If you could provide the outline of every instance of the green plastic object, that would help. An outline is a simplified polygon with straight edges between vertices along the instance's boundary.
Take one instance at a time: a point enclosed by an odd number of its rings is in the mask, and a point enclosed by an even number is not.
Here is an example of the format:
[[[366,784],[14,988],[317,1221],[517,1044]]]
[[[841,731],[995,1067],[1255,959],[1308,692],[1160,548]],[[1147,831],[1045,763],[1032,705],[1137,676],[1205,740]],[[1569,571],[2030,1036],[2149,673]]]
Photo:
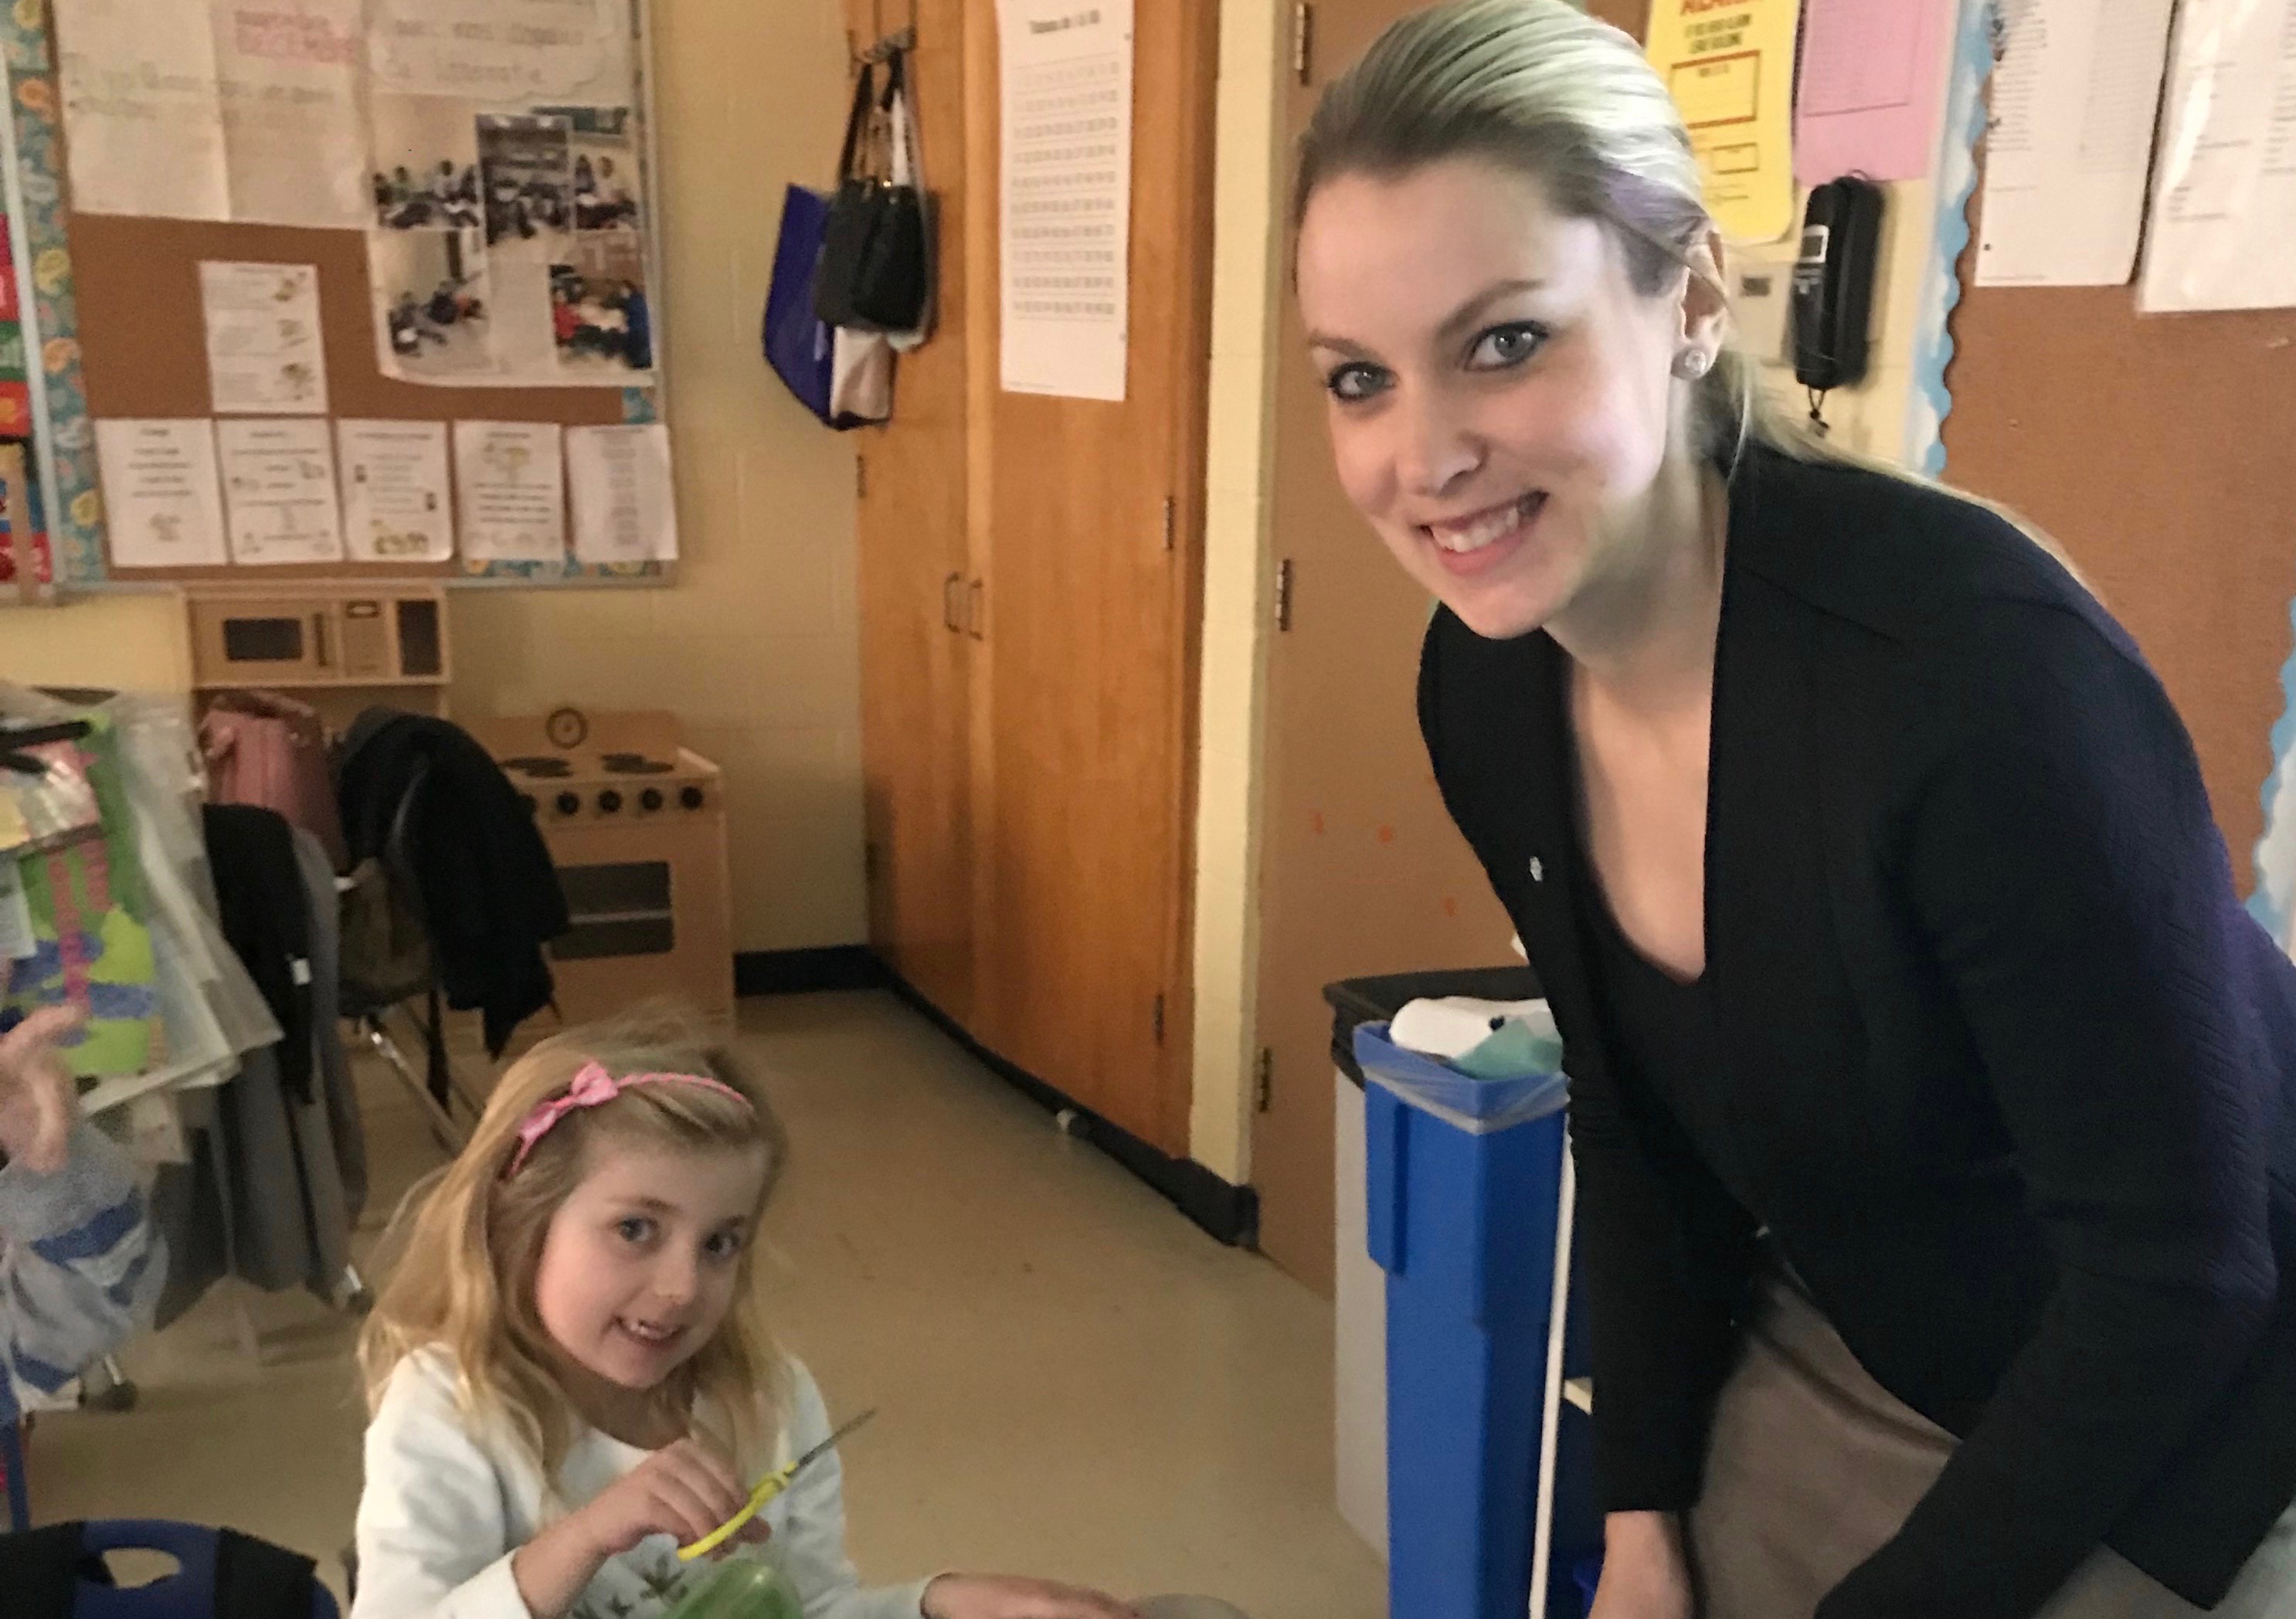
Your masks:
[[[664,1619],[803,1619],[802,1603],[794,1587],[772,1562],[758,1557],[734,1557],[723,1559],[695,1579],[687,1593],[664,1615]]]
[[[1484,1041],[1452,1062],[1451,1067],[1477,1079],[1496,1079],[1558,1072],[1562,1065],[1562,1049],[1560,1038],[1537,1030],[1520,1019],[1510,1018]]]

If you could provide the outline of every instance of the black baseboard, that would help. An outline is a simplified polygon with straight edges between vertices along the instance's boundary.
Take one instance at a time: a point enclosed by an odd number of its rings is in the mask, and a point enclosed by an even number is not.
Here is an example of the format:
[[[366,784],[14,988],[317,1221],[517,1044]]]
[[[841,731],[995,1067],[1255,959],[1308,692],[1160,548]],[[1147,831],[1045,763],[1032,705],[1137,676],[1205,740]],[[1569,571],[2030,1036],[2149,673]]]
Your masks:
[[[984,1047],[943,1011],[880,961],[876,984],[887,987],[1000,1077],[1051,1114],[1070,1114],[1069,1133],[1091,1143],[1171,1202],[1208,1234],[1228,1246],[1250,1247],[1256,1244],[1259,1208],[1254,1188],[1232,1184],[1193,1159],[1176,1158],[1079,1105],[1055,1088]]]
[[[734,958],[734,982],[737,997],[888,987],[890,975],[876,955],[862,944],[791,950],[739,952]]]

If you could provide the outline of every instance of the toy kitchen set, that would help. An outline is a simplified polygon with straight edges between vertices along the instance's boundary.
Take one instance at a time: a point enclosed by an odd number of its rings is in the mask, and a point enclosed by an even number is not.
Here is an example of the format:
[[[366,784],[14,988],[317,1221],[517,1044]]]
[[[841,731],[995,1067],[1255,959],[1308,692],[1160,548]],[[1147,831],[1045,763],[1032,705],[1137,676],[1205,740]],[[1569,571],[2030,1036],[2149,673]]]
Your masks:
[[[572,920],[570,930],[549,945],[561,1011],[569,1024],[595,1018],[653,996],[675,996],[715,1023],[730,1023],[734,1004],[726,819],[718,766],[685,747],[677,719],[665,711],[586,712],[567,707],[544,717],[473,720],[469,725],[530,805],[560,877]]]

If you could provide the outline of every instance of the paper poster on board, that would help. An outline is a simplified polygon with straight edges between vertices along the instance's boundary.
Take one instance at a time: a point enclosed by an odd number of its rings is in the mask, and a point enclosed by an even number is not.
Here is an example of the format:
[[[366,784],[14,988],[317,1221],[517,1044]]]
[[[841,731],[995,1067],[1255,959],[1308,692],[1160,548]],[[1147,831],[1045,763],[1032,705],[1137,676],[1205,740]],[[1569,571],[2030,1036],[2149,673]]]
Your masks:
[[[380,364],[385,373],[406,380],[462,386],[646,386],[655,367],[647,208],[637,119],[630,107],[557,106],[490,112],[454,98],[383,94],[375,98],[369,266]]]
[[[59,88],[69,139],[67,151],[72,207],[79,212],[225,221],[232,218],[228,162],[209,0],[53,0],[59,49]]]
[[[475,561],[563,561],[566,551],[566,511],[562,432],[555,423],[456,421],[452,430],[461,544],[465,557]]]
[[[629,104],[636,99],[630,0],[373,0],[367,37],[375,87],[383,91],[466,97],[498,105],[547,101]]]
[[[73,208],[82,212],[324,227],[354,227],[363,218],[366,134],[360,102],[360,0],[292,0],[292,4],[257,4],[252,0],[55,0]]]
[[[564,437],[576,557],[587,565],[611,565],[673,560],[677,556],[677,536],[668,427],[656,424],[570,427]]]
[[[1956,0],[1806,0],[1795,113],[1794,160],[1797,181],[1812,187],[1853,173],[1880,183],[1927,176],[1936,155],[1938,121],[1943,105],[1947,38],[1950,33]]]
[[[352,560],[386,562],[437,562],[451,560],[455,547],[447,426],[444,422],[345,419],[336,423],[347,548]]]
[[[1792,228],[1795,200],[1792,118],[1795,53],[1801,0],[1652,0],[1645,53],[1668,86],[1685,125],[1702,172],[1707,204],[1725,238],[1750,241],[1775,241]]]
[[[328,409],[328,388],[319,319],[317,269],[314,266],[203,261],[199,269],[213,408],[217,414],[325,414]]]
[[[357,228],[364,217],[367,132],[361,105],[362,0],[211,0],[211,19],[232,216],[235,221],[328,228]]]
[[[2154,171],[2154,201],[2140,286],[2139,308],[2149,313],[2296,307],[2296,0],[2185,0],[2177,16],[2175,53],[2165,103],[2165,127]]]
[[[147,420],[98,420],[94,428],[111,555],[115,566],[123,569],[222,565],[229,561],[212,421],[206,418]]]
[[[2000,58],[1993,74],[1975,280],[1981,286],[2123,285],[2135,267],[2154,142],[2155,115],[2167,51],[2173,0],[2032,0],[2007,12]]]
[[[344,554],[332,438],[326,421],[317,419],[232,419],[215,424],[232,562],[242,566],[341,561]]]

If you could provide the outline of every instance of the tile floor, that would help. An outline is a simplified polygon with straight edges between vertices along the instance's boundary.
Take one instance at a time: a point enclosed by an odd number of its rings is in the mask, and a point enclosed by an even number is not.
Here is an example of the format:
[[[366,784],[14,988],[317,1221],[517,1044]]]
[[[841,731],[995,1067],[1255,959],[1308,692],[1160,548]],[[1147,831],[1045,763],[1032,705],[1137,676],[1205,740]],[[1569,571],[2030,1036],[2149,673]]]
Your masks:
[[[1374,1619],[1385,1612],[1383,1569],[1332,1505],[1330,1307],[1256,1256],[1219,1247],[1099,1154],[1057,1133],[1047,1118],[894,999],[870,993],[750,1002],[741,1019],[744,1051],[772,1077],[796,1150],[769,1231],[787,1340],[815,1370],[834,1409],[882,1408],[848,1455],[851,1545],[866,1577],[890,1581],[955,1566],[1045,1574],[1130,1592],[1187,1589],[1227,1598],[1259,1619]],[[319,1557],[331,1581],[357,1504],[361,1418],[348,1355],[352,1324],[299,1295],[268,1299],[234,1286],[124,1357],[142,1395],[132,1414],[72,1413],[42,1420],[31,1462],[39,1517],[155,1515],[232,1524]],[[439,1160],[409,1102],[382,1084],[366,1096],[375,1180],[368,1241],[403,1188]],[[262,1334],[259,1367],[236,1347],[234,1306],[243,1301]]]

